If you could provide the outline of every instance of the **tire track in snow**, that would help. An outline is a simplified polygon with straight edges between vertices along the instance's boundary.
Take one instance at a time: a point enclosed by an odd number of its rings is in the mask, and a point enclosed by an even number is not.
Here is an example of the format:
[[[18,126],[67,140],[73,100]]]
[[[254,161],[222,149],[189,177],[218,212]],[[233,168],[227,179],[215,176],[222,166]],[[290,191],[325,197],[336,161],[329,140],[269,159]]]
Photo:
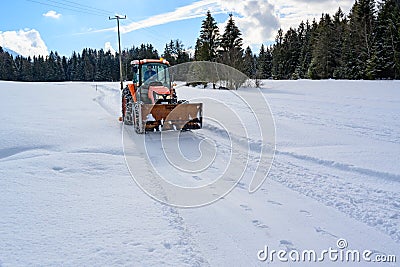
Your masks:
[[[291,152],[286,152],[277,150],[276,153],[278,155],[283,155],[292,157],[298,159],[332,168],[345,171],[357,173],[362,175],[366,175],[378,178],[391,180],[396,182],[400,182],[400,175],[384,172],[382,172],[370,169],[358,167],[353,165],[338,162],[327,160],[317,158],[305,155],[301,155]]]
[[[347,214],[353,218],[370,226],[374,227],[387,234],[397,242],[400,242],[400,193],[393,189],[394,187],[388,186],[379,182],[395,183],[397,187],[400,180],[399,175],[358,167],[348,164],[331,161],[293,153],[276,150],[276,156],[269,174],[270,178],[294,190]],[[235,138],[242,141],[244,149],[250,148],[249,158],[258,158],[254,154],[261,150],[261,142],[256,140],[246,140],[231,133],[230,138]],[[211,139],[218,140],[224,131],[215,126],[205,125],[205,130],[207,130],[207,137]],[[377,180],[366,182],[365,180],[365,175]]]
[[[181,217],[178,209],[162,203],[159,203],[162,213],[162,219],[167,221],[169,226],[177,232],[176,241],[172,242],[169,240],[164,240],[162,243],[164,249],[169,250],[174,249],[180,252],[179,258],[181,259],[183,263],[189,266],[209,266],[209,262],[204,258],[199,250],[195,240],[186,226],[183,218]],[[124,133],[124,139],[128,139],[124,143],[125,152],[127,157],[127,162],[135,159],[131,157],[146,158],[147,149],[152,149],[154,154],[157,154],[158,150],[162,153],[161,147],[143,147],[139,144],[143,143],[144,135],[137,135],[131,126],[127,126],[127,128],[123,129]],[[163,202],[169,198],[167,193],[157,179],[158,175],[155,169],[150,166],[150,162],[144,161],[143,169],[138,170],[130,169],[133,166],[127,165],[133,175],[144,175],[150,184],[145,187],[147,188],[151,187],[157,192],[157,196],[163,195]],[[147,190],[146,192],[149,196],[153,197]]]
[[[112,116],[117,117],[119,116],[120,109],[120,101],[121,95],[120,90],[113,87],[111,87],[107,85],[99,85],[95,84],[97,85],[92,85],[96,90],[98,94],[93,100],[94,101],[98,103],[104,110]]]
[[[304,162],[303,160],[289,157],[283,154],[279,154],[276,158],[270,173],[270,178],[281,183],[294,190],[345,213],[354,218],[387,234],[397,242],[400,242],[400,216],[399,212],[400,204],[400,193],[389,185],[367,182],[361,174],[347,171],[347,170],[327,168],[315,162]]]
[[[173,250],[178,250],[181,254],[177,256],[186,266],[209,266],[209,264],[198,249],[195,241],[190,232],[185,225],[185,221],[180,215],[178,209],[164,204],[159,204],[161,211],[161,219],[166,220],[169,226],[178,233],[177,240],[173,240],[173,241],[166,239],[162,242],[162,246],[166,251]],[[117,116],[120,108],[119,104],[120,98],[120,91],[107,85],[96,85],[96,88],[99,95],[93,99],[95,101],[108,113],[112,116]],[[124,136],[134,143],[142,142],[135,132],[130,127]],[[163,190],[159,185],[155,184],[156,179],[151,179],[149,178],[158,176],[148,167],[146,176],[153,184],[153,186],[158,188],[158,190]],[[146,152],[138,149],[134,156],[143,157]],[[150,254],[156,252],[156,248],[152,247],[148,247],[147,250]],[[93,153],[101,153],[104,151],[90,151]],[[143,245],[139,243],[135,245],[137,246]],[[86,151],[77,151],[80,152],[88,152]]]

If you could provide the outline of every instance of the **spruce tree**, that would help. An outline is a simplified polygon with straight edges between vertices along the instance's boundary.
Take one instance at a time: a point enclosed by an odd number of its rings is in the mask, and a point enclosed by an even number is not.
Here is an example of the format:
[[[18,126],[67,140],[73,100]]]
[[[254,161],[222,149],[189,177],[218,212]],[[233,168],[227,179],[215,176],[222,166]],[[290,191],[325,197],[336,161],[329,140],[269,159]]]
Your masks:
[[[219,61],[224,64],[228,65],[240,71],[244,70],[243,69],[243,53],[242,44],[243,40],[241,37],[241,32],[235,24],[232,14],[230,14],[230,17],[224,31],[224,33],[222,36],[220,45],[221,49],[219,52]]]
[[[308,72],[309,66],[311,62],[311,55],[312,51],[311,46],[311,27],[308,21],[305,23],[303,22],[302,21],[297,30],[300,43],[300,52],[298,62],[298,64],[295,71],[295,76],[299,78],[308,78]]]
[[[12,55],[5,51],[0,47],[0,80],[7,80],[11,81],[16,79],[16,72],[14,59]]]
[[[336,36],[334,36],[334,27],[333,22],[329,14],[323,14],[319,23],[316,34],[316,40],[313,47],[312,55],[312,59],[310,67],[309,74],[310,78],[315,79],[322,79],[333,78],[333,73],[336,67],[335,62],[334,50],[334,46],[332,45],[335,41]]]
[[[272,59],[273,57],[272,64],[272,75],[274,79],[284,79],[284,67],[285,63],[283,47],[283,30],[279,28],[277,35],[275,39],[275,43],[273,46]]]
[[[375,1],[373,0],[356,0],[356,1],[349,15],[349,33],[351,37],[350,43],[352,51],[356,57],[354,75],[353,79],[362,79],[369,78],[367,74],[367,64],[372,62],[371,61],[375,55],[376,44],[375,39],[376,18]]]
[[[343,64],[342,55],[343,48],[346,36],[346,31],[348,30],[347,25],[348,21],[340,7],[333,17],[333,29],[331,42],[333,59],[334,64],[334,68],[332,76],[338,79],[342,78],[340,70]]]
[[[165,46],[164,52],[162,56],[164,58],[171,64],[171,66],[178,64],[181,64],[190,61],[190,57],[188,53],[184,50],[184,46],[181,41],[177,39],[178,40],[172,40],[168,43]]]
[[[385,79],[400,79],[400,1],[390,0],[385,0],[380,4],[377,19],[376,35],[377,43],[376,55],[377,61],[377,69],[376,73],[377,77]]]
[[[243,61],[243,72],[246,76],[250,78],[254,78],[256,74],[256,69],[255,62],[251,48],[248,46],[245,51]]]
[[[299,74],[295,72],[298,65],[299,65],[299,61],[301,49],[301,44],[300,39],[298,33],[294,28],[290,28],[285,35],[283,39],[281,55],[284,63],[283,76],[284,79],[299,79]]]
[[[271,70],[272,72],[272,56],[271,52],[269,48],[265,49],[265,47],[262,43],[260,50],[259,55],[257,59],[257,64],[256,68],[257,78],[260,79],[267,79],[271,77],[272,75]]]
[[[220,37],[219,30],[217,24],[215,20],[212,16],[210,11],[208,11],[205,18],[202,22],[201,30],[200,35],[196,43],[195,52],[195,60],[200,61],[215,61],[219,45]]]

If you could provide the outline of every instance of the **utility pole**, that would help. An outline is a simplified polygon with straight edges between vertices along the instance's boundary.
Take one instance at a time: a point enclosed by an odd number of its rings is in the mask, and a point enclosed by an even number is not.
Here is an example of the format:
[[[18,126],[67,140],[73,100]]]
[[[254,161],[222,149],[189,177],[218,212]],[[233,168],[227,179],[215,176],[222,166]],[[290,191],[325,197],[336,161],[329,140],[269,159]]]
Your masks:
[[[120,78],[121,90],[123,90],[123,82],[122,65],[122,57],[121,50],[120,33],[120,25],[119,20],[122,19],[126,19],[126,15],[123,17],[121,17],[117,15],[113,18],[109,17],[109,20],[117,20],[118,35],[119,53],[119,58],[120,74]]]

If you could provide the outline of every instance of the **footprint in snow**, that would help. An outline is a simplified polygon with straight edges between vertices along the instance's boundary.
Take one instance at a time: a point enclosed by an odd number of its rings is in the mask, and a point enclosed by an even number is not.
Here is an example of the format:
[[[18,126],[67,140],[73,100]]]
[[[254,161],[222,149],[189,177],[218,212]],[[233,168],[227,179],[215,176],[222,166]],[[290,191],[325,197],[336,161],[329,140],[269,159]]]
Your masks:
[[[241,189],[246,190],[246,185],[243,183],[239,183],[241,182],[237,183],[237,185],[236,186]]]
[[[60,172],[65,169],[63,167],[59,167],[58,166],[51,168],[55,171]]]
[[[305,210],[300,210],[299,212],[303,214],[307,217],[312,217],[312,215],[309,211]]]
[[[269,200],[267,202],[274,205],[282,206],[284,204],[275,201]]]
[[[171,249],[172,245],[171,244],[166,242],[166,243],[163,244],[166,249]]]
[[[321,234],[323,235],[327,235],[337,239],[338,237],[339,239],[339,237],[319,227],[314,227],[314,228],[316,232]]]
[[[198,181],[202,180],[202,178],[198,176],[193,176],[191,177]]]
[[[125,245],[136,246],[134,247],[142,245],[142,243],[138,242],[124,241],[123,244]]]
[[[270,227],[266,225],[258,220],[253,220],[252,222],[256,227],[265,229]]]
[[[284,249],[288,252],[289,251],[296,250],[296,248],[292,242],[288,240],[281,240],[280,242],[280,246],[286,248]]]
[[[240,207],[244,209],[246,211],[250,211],[253,209],[247,206],[248,205],[241,204]]]

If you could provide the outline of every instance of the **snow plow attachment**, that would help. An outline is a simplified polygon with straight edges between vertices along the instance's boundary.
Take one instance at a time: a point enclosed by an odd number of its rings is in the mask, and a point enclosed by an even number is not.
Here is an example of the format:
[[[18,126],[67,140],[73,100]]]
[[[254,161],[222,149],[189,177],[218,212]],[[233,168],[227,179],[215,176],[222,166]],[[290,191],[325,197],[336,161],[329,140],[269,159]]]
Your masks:
[[[180,104],[139,104],[135,110],[135,126],[136,132],[141,133],[153,131],[166,131],[170,130],[177,131],[182,131],[202,128],[202,103],[184,103]]]

